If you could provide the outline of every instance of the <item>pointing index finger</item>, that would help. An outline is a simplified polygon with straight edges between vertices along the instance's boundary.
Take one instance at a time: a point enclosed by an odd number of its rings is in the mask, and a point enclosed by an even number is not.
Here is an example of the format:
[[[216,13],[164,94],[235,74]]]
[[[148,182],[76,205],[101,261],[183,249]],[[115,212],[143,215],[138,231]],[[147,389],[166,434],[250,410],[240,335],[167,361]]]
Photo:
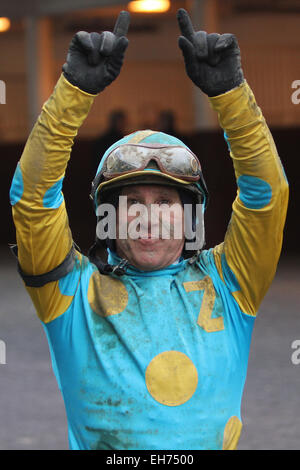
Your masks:
[[[113,34],[118,37],[126,36],[128,31],[130,20],[130,16],[129,12],[125,11],[121,11],[117,19],[114,27]]]
[[[178,10],[177,15],[179,26],[183,36],[184,36],[191,42],[193,42],[193,39],[195,32],[189,15],[185,9],[182,8]]]

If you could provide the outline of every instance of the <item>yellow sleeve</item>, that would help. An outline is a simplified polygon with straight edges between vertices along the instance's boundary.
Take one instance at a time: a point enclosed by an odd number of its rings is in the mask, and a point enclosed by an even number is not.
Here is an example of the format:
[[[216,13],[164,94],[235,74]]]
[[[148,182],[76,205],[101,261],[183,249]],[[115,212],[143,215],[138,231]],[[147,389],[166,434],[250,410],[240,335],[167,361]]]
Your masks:
[[[243,82],[240,86],[224,94],[209,99],[213,108],[218,114],[220,124],[223,129],[233,163],[238,188],[231,218],[223,243],[214,248],[213,252],[220,276],[229,286],[242,311],[247,314],[256,315],[258,308],[274,277],[276,270],[282,246],[283,232],[286,216],[289,190],[287,180],[272,137],[260,109],[257,105],[253,94],[247,82]]]
[[[15,172],[10,191],[10,195],[14,223],[16,228],[16,236],[18,248],[18,261],[23,272],[28,275],[38,275],[46,273],[52,270],[62,263],[71,249],[73,243],[62,191],[62,184],[74,139],[89,111],[95,96],[84,92],[72,85],[61,75],[51,96],[43,106],[41,113],[27,140],[24,150]],[[63,313],[72,299],[59,293],[58,282],[51,282],[40,288],[26,287],[36,307],[38,314],[43,321],[49,321]]]

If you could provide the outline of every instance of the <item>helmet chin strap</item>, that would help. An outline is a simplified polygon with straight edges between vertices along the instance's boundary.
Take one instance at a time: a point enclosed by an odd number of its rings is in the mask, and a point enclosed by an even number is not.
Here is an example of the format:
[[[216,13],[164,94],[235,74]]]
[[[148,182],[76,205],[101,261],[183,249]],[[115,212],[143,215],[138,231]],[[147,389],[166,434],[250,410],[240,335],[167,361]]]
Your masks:
[[[96,239],[95,243],[91,247],[88,252],[88,257],[91,262],[96,265],[100,273],[106,275],[111,274],[115,274],[119,276],[121,276],[125,274],[126,273],[126,269],[129,264],[128,260],[122,259],[119,264],[115,266],[105,262],[101,260],[101,258],[97,255],[97,251],[99,248],[99,244]]]

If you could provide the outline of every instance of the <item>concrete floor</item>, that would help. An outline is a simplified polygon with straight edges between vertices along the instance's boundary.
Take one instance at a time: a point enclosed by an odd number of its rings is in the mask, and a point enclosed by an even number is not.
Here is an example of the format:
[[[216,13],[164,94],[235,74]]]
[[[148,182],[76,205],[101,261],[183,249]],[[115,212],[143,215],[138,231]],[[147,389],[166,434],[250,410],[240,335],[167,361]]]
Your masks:
[[[0,312],[0,346],[5,344],[5,358],[0,359],[0,384],[1,390],[0,413],[0,450],[40,450],[55,449],[60,450],[68,448],[66,423],[64,407],[51,367],[49,352],[46,337],[29,298],[17,274],[13,257],[7,251],[1,251],[0,278],[1,305]],[[300,340],[300,260],[289,261],[282,258],[274,281],[261,307],[255,325],[249,362],[248,375],[243,399],[242,412],[244,426],[239,446],[240,450],[280,449],[291,450],[300,449],[300,366],[292,363],[291,356],[294,351],[291,346],[294,340]]]

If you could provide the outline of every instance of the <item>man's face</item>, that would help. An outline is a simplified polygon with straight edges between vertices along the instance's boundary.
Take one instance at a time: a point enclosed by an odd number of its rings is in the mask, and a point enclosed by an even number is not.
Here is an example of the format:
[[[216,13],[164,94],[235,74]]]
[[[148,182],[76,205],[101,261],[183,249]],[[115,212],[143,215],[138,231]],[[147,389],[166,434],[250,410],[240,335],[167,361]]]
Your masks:
[[[117,212],[117,228],[116,251],[119,256],[128,260],[130,264],[141,270],[148,271],[161,269],[175,262],[181,254],[185,242],[184,231],[184,213],[178,191],[171,187],[161,185],[134,185],[123,188],[121,195],[128,199],[123,198],[124,203],[120,203]]]

